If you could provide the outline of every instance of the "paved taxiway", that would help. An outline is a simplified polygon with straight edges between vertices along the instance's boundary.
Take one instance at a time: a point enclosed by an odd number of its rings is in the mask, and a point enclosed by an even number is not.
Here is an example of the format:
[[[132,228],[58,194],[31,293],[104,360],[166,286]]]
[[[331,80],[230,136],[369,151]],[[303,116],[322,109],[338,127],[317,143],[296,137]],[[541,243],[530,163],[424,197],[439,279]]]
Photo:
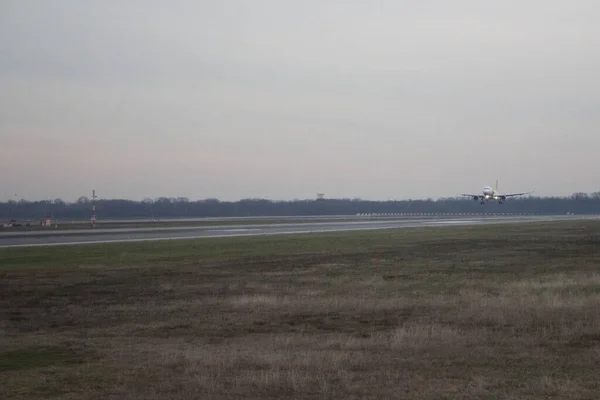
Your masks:
[[[76,230],[69,231],[25,232],[6,232],[0,233],[0,248],[64,245],[123,242],[133,242],[223,237],[272,235],[281,234],[294,234],[341,231],[385,229],[432,226],[466,225],[537,222],[546,221],[589,219],[600,219],[600,216],[569,215],[562,216],[511,216],[489,217],[442,218],[393,220],[355,221],[307,223],[214,226],[154,228]]]

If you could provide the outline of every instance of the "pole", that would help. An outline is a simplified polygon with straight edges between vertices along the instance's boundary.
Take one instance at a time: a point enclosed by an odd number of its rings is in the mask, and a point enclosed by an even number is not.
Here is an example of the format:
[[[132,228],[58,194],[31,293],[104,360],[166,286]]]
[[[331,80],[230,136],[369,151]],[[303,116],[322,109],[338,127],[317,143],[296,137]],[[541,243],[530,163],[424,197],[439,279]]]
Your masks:
[[[91,220],[92,228],[96,227],[95,226],[96,220],[96,205],[95,198],[96,200],[95,190],[93,190],[92,199],[92,215]]]

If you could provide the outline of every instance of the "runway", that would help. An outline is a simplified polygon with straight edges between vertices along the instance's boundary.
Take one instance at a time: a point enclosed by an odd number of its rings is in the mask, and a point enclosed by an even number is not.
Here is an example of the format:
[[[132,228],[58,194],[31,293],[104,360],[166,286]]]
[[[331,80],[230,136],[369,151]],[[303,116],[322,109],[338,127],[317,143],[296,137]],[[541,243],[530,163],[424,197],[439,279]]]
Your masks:
[[[212,238],[290,234],[300,234],[326,232],[385,229],[433,226],[472,225],[508,223],[520,223],[550,221],[569,220],[600,219],[599,215],[555,215],[553,216],[514,216],[480,217],[448,218],[444,217],[423,219],[419,218],[399,220],[384,220],[366,221],[362,220],[337,222],[264,224],[256,225],[240,225],[218,226],[153,228],[71,230],[59,231],[4,232],[0,233],[0,248],[5,248],[110,243]]]

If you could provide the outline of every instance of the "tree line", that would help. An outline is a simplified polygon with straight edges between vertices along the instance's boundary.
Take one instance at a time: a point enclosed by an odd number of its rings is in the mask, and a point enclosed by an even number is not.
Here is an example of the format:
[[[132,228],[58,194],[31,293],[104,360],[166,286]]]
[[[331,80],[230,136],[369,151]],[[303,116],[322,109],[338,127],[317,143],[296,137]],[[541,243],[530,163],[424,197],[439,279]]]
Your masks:
[[[600,192],[588,193],[581,192],[564,197],[526,197],[509,199],[503,204],[492,201],[483,206],[469,198],[449,198],[388,201],[377,201],[363,200],[358,198],[278,201],[250,198],[237,201],[221,201],[217,199],[208,199],[192,201],[186,198],[170,198],[162,197],[154,199],[146,198],[141,201],[114,199],[95,200],[98,221],[104,218],[135,218],[148,219],[201,217],[296,216],[337,215],[351,215],[369,213],[530,213],[539,214],[587,214],[600,213]],[[60,199],[36,201],[19,200],[0,203],[0,219],[6,220],[41,219],[51,218],[60,219],[90,219],[92,211],[92,203],[89,198],[81,196],[76,202],[66,202]]]

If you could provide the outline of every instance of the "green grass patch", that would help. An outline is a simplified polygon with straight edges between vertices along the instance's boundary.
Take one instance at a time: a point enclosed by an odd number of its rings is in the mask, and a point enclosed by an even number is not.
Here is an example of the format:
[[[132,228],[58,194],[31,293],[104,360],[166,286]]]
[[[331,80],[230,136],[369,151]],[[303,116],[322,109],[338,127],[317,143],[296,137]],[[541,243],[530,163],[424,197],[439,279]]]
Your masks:
[[[67,348],[50,346],[46,347],[42,346],[34,346],[16,350],[0,352],[0,372],[25,370],[35,368],[40,368],[52,366],[61,366],[79,362],[81,359],[74,351]]]

